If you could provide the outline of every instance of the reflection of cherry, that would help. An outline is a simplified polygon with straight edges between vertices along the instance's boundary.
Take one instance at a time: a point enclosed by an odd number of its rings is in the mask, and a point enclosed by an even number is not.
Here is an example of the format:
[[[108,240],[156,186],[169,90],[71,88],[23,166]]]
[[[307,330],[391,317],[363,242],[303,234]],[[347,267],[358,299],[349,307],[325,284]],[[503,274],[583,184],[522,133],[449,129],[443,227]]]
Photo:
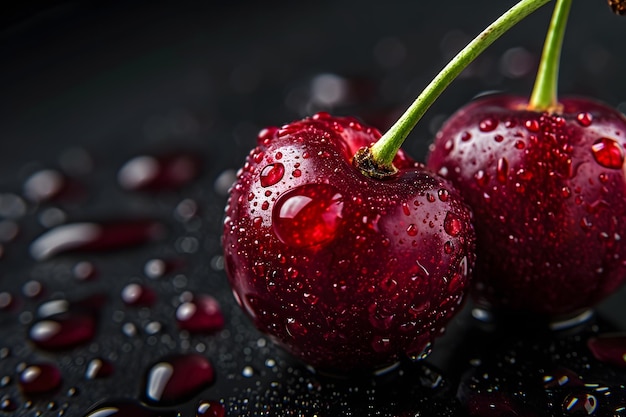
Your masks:
[[[455,183],[474,210],[477,235],[477,269],[475,291],[481,304],[554,316],[574,313],[590,306],[612,293],[626,279],[626,247],[622,241],[626,235],[626,181],[624,169],[624,146],[626,142],[626,120],[619,112],[594,101],[579,99],[556,100],[556,77],[559,53],[569,1],[558,1],[554,16],[553,30],[549,33],[535,90],[530,101],[517,97],[488,97],[470,104],[453,115],[438,134],[427,164]]]
[[[259,327],[277,338],[294,354],[313,366],[339,371],[388,365],[405,355],[416,357],[422,356],[461,303],[473,262],[473,230],[469,222],[470,214],[454,189],[399,152],[395,159],[396,174],[383,180],[364,175],[351,161],[355,151],[374,142],[380,135],[375,129],[360,125],[355,119],[320,115],[261,133],[258,146],[248,158],[232,191],[226,214],[224,241],[227,268],[236,297]]]

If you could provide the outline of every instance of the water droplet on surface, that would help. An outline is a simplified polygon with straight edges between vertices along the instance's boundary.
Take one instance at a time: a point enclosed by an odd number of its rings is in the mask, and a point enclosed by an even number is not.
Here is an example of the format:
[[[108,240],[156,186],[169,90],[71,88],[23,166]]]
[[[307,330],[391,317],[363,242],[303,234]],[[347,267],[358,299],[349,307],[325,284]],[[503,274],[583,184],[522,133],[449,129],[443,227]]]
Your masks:
[[[153,305],[156,299],[156,293],[150,288],[144,285],[135,283],[131,283],[124,287],[121,293],[121,297],[124,303],[129,306],[149,306]]]
[[[203,401],[198,405],[196,413],[196,417],[226,417],[226,412],[225,408],[220,402],[216,401]]]
[[[36,202],[42,202],[51,200],[60,194],[64,187],[66,182],[65,177],[58,171],[50,169],[45,169],[34,173],[29,176],[24,183],[23,188],[24,196],[30,200]]]
[[[566,416],[583,416],[594,415],[598,405],[598,401],[596,397],[590,393],[580,392],[574,392],[576,393],[571,393],[566,396],[562,403],[562,409]]]
[[[22,198],[15,194],[9,193],[0,193],[0,217],[7,219],[17,219],[22,217],[26,213],[27,209],[26,204]]]
[[[418,234],[418,230],[415,224],[411,224],[407,227],[406,231],[409,236],[413,237],[417,235]]]
[[[465,142],[469,141],[472,137],[471,133],[466,131],[461,134],[461,140]]]
[[[488,132],[492,131],[496,129],[498,125],[498,121],[493,118],[489,117],[484,119],[479,123],[479,129],[483,132]]]
[[[107,377],[113,374],[114,370],[113,364],[106,360],[99,358],[94,358],[88,363],[87,368],[85,372],[85,378],[90,380]]]
[[[138,156],[127,161],[120,169],[118,173],[118,182],[124,189],[136,191],[143,190],[157,191],[166,190],[175,190],[189,183],[199,175],[202,164],[196,154],[181,152],[172,152],[172,153],[154,156],[146,155]]]
[[[619,143],[613,139],[604,137],[595,141],[591,148],[595,161],[604,167],[614,169],[621,169],[624,162],[624,151]]]
[[[266,166],[262,171],[260,175],[260,182],[263,187],[268,187],[274,185],[280,181],[284,177],[285,169],[283,163],[275,163]]]
[[[189,399],[214,382],[214,370],[208,359],[198,354],[180,354],[166,357],[150,367],[146,375],[145,384],[143,391],[143,396],[146,402],[157,405],[179,404]]]
[[[334,239],[340,228],[344,203],[343,198],[333,186],[325,184],[311,184],[298,187],[282,195],[276,203],[273,210],[273,229],[279,239],[286,244],[298,247],[306,247],[324,244]]]
[[[93,315],[68,312],[37,322],[30,329],[29,334],[29,338],[34,344],[40,348],[48,350],[68,349],[90,341],[95,334],[96,326],[96,321]]]
[[[61,386],[62,378],[59,368],[55,365],[50,363],[41,363],[28,365],[20,372],[19,379],[19,384],[21,389],[24,394],[36,394],[48,392],[56,389]]]
[[[503,157],[498,160],[496,171],[496,176],[497,180],[501,183],[505,183],[507,181],[508,175],[508,171],[509,167],[507,159]]]
[[[164,234],[163,226],[157,222],[148,220],[124,221],[106,223],[74,223],[57,226],[41,235],[30,244],[30,255],[37,260],[44,260],[63,253],[78,251],[100,251],[117,250],[145,243],[159,239]]]
[[[218,301],[214,298],[208,295],[194,295],[192,299],[185,302],[179,305],[176,311],[176,319],[179,329],[186,330],[192,332],[211,332],[221,330],[224,325],[224,318]]]
[[[454,237],[459,235],[462,231],[463,227],[462,223],[458,217],[458,216],[451,212],[448,212],[444,220],[444,229],[450,236]]]
[[[585,112],[580,112],[576,117],[576,119],[581,126],[586,127],[590,126],[591,125],[593,121],[593,117],[591,113]]]
[[[540,128],[539,122],[538,121],[533,119],[534,120],[528,120],[525,122],[525,126],[528,131],[533,132],[538,132]]]
[[[479,186],[483,187],[488,184],[489,178],[487,174],[486,174],[484,170],[481,169],[476,172],[474,176],[474,179]]]

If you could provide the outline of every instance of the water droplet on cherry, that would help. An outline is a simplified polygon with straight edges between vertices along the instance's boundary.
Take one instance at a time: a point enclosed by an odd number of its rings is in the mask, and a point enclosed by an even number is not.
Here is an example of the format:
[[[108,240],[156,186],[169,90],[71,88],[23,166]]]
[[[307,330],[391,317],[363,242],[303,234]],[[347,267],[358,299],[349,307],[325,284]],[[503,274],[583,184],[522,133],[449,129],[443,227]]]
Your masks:
[[[268,187],[276,184],[284,177],[285,169],[283,163],[275,163],[266,166],[261,172],[260,177],[260,182],[263,187]]]
[[[341,223],[344,204],[343,198],[332,185],[324,184],[310,184],[295,188],[282,195],[276,203],[273,212],[273,229],[280,240],[286,244],[298,247],[306,247],[324,244],[335,238],[339,231]]]
[[[444,229],[450,236],[455,237],[459,235],[462,231],[462,223],[458,217],[458,216],[451,212],[448,212],[444,220]]]
[[[620,144],[613,139],[604,137],[595,141],[591,149],[595,160],[601,165],[607,168],[616,169],[621,169],[624,162],[624,152]]]

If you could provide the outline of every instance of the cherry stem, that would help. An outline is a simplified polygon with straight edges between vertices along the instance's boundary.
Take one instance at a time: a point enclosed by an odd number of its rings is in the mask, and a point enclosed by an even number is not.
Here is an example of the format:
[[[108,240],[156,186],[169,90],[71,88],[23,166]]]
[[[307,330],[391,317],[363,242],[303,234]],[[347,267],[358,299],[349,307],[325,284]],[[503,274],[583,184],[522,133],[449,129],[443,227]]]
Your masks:
[[[398,120],[394,124],[369,150],[370,162],[384,171],[395,172],[392,162],[397,152],[409,134],[428,109],[453,80],[479,55],[490,45],[508,30],[550,0],[522,0],[506,12],[484,30],[454,57],[429,84]]]
[[[535,111],[552,111],[558,108],[558,100],[557,96],[558,82],[560,58],[564,36],[570,8],[572,0],[557,0],[546,37],[538,71],[534,86],[529,103],[528,108]]]

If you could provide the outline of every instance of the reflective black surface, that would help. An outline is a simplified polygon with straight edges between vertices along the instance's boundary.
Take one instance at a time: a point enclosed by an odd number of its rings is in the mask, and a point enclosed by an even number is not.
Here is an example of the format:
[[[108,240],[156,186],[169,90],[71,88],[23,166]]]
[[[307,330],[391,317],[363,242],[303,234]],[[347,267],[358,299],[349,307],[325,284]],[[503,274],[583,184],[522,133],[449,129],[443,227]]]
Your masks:
[[[0,73],[0,236],[2,240],[0,279],[0,415],[86,415],[101,402],[147,402],[145,380],[151,366],[172,354],[197,353],[210,360],[216,374],[213,382],[177,400],[153,404],[147,415],[195,415],[200,401],[218,401],[229,415],[552,416],[626,414],[626,370],[594,359],[587,341],[599,334],[626,330],[625,290],[601,304],[592,320],[571,329],[553,332],[538,324],[510,319],[488,327],[471,318],[469,303],[423,363],[405,363],[387,374],[370,378],[340,379],[315,374],[286,355],[253,328],[233,300],[221,262],[220,234],[227,189],[261,127],[286,123],[319,110],[355,115],[384,130],[458,49],[514,2],[360,2],[345,0],[304,5],[288,2],[234,2],[226,4],[187,2],[88,4],[60,2],[46,6],[21,6],[12,19],[3,20]],[[445,92],[408,139],[405,149],[421,160],[434,133],[446,117],[477,94],[490,90],[529,94],[551,9],[548,5],[500,39]],[[626,33],[626,20],[613,15],[604,1],[574,2],[563,55],[561,93],[594,96],[622,110],[626,109],[625,58],[621,41]],[[104,251],[71,252],[36,261],[29,251],[33,239],[61,224],[135,222],[157,221],[165,232],[128,243],[127,236]],[[124,189],[117,178],[123,165],[137,155],[171,155],[179,151],[191,151],[203,161],[198,177],[177,187],[138,191]],[[68,348],[41,347],[32,341],[32,327],[50,315],[50,300],[68,300],[74,307],[58,307],[65,313],[78,311],[95,325],[93,335]],[[225,321],[224,329],[197,334],[179,330],[175,311],[191,294],[209,294],[220,302]],[[19,375],[29,364],[52,363],[61,371],[62,381],[53,391],[26,395]],[[39,203],[24,184],[42,169],[63,174],[66,187],[55,197]],[[155,301],[149,306],[125,304],[122,294],[131,282],[152,289]],[[111,364],[110,372],[90,378],[89,367],[96,358]],[[172,262],[164,271],[149,269],[154,259]]]

